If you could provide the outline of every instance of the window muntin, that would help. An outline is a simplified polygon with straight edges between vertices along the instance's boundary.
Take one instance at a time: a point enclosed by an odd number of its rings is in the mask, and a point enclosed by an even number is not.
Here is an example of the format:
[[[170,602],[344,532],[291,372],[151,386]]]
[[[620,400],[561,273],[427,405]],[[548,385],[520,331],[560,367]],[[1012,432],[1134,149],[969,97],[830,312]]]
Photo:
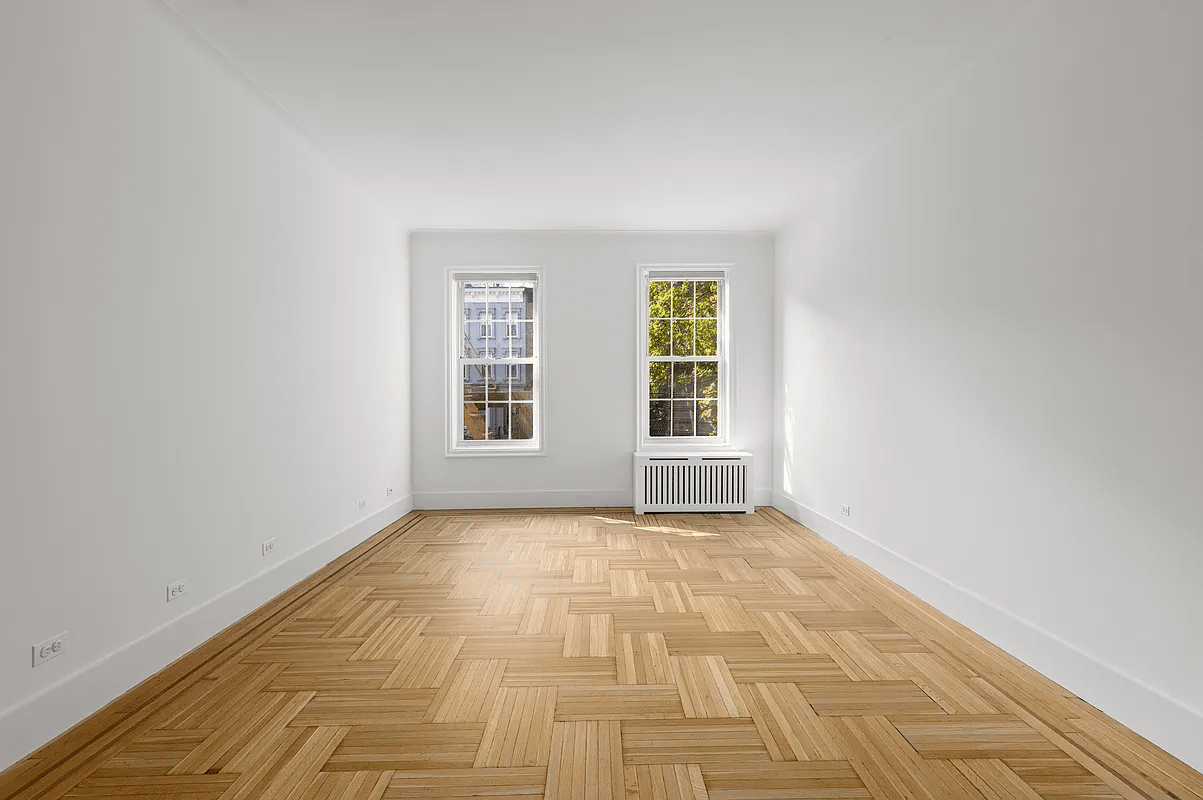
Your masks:
[[[456,332],[451,353],[456,362],[449,373],[454,376],[450,414],[449,449],[450,454],[519,452],[537,452],[541,449],[538,334],[539,308],[539,274],[534,272],[451,272],[452,319],[473,319]],[[505,320],[507,339],[497,339],[494,321]]]
[[[642,383],[644,394],[641,404],[640,440],[643,445],[726,445],[729,439],[730,393],[727,384],[726,272],[720,269],[644,269],[642,276]]]

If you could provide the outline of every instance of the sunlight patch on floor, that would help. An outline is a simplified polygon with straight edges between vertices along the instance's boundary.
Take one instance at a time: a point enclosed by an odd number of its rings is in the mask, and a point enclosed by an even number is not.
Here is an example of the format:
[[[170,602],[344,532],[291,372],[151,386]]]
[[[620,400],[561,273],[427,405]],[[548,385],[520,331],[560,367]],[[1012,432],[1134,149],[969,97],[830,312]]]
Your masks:
[[[663,533],[671,535],[686,537],[715,537],[719,535],[718,533],[663,526],[638,526],[631,522],[598,516],[593,516],[594,519],[611,524],[632,526],[634,530],[639,530],[656,533]]]

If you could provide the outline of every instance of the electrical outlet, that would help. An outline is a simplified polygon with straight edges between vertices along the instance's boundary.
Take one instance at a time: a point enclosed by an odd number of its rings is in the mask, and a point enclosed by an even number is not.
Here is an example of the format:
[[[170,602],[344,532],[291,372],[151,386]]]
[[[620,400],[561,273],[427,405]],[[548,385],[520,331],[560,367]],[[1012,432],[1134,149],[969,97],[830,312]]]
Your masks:
[[[841,511],[842,515],[846,516],[850,516],[850,505],[841,505]]]
[[[275,539],[273,538],[262,542],[262,556],[266,556],[274,551],[276,544]]]
[[[365,510],[368,502],[366,498],[359,500],[359,510]]]
[[[36,667],[46,661],[56,657],[65,651],[66,647],[65,643],[66,631],[56,636],[32,647],[32,666]]]
[[[170,602],[187,593],[189,588],[187,578],[176,582],[172,583],[167,586],[167,601]]]
[[[390,486],[386,488],[386,496],[392,496],[394,493],[394,487]]]

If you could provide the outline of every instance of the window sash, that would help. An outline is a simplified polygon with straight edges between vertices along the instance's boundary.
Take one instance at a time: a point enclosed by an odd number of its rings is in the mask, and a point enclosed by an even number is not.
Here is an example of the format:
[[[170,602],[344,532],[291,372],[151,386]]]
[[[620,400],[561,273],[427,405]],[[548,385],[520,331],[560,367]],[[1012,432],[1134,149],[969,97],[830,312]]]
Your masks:
[[[639,428],[636,441],[639,449],[694,447],[726,448],[730,446],[734,403],[730,361],[731,344],[729,308],[729,265],[710,265],[691,267],[641,265],[639,285],[639,394]],[[652,317],[649,299],[650,283],[675,281],[713,281],[717,283],[716,316],[666,317]],[[671,322],[675,320],[715,320],[717,331],[716,353],[709,355],[649,355],[650,321]],[[701,363],[716,364],[716,397],[699,398],[692,395],[688,398],[651,397],[650,364]],[[697,403],[701,401],[715,403],[718,411],[718,423],[715,435],[698,435],[696,427],[691,435],[651,436],[652,403],[671,403],[675,401]]]
[[[460,363],[467,366],[474,365],[490,365],[513,364],[533,364],[538,360],[533,357],[484,357],[482,358],[464,358],[460,360]]]
[[[528,323],[534,351],[528,355],[510,355],[511,350],[520,349],[509,344],[488,347],[481,345],[469,349],[480,357],[465,357],[465,330],[452,330],[449,351],[448,455],[537,455],[543,452],[543,406],[541,364],[541,326],[543,281],[540,270],[466,270],[448,269],[448,299],[452,309],[449,319],[455,321],[453,328],[464,315],[475,316],[480,328],[480,339],[497,343],[500,332],[493,325],[513,326],[515,338],[521,338],[521,323]],[[484,439],[464,439],[463,430],[471,426],[465,416],[469,407],[474,405],[482,416],[487,403],[488,408],[505,407],[507,415],[517,413],[523,407],[521,428],[517,428],[519,417],[507,416],[499,423],[506,436],[529,432],[531,438],[492,438],[494,419],[491,413],[483,422],[487,426]],[[530,303],[523,301],[520,307],[512,301],[493,304],[489,286],[482,292],[466,285],[476,283],[504,283],[513,281],[533,283],[534,292]],[[509,387],[518,382],[530,383],[530,390],[521,392],[523,399],[517,400],[506,391],[495,404],[490,400],[476,399],[481,388],[485,389],[485,398],[489,397],[488,386]],[[504,364],[506,369],[490,374],[485,383],[473,383],[474,377],[465,380],[465,374]],[[468,312],[469,304],[488,303],[476,316]],[[471,418],[481,425],[481,417],[474,411]],[[472,387],[473,399],[468,399],[467,387]]]

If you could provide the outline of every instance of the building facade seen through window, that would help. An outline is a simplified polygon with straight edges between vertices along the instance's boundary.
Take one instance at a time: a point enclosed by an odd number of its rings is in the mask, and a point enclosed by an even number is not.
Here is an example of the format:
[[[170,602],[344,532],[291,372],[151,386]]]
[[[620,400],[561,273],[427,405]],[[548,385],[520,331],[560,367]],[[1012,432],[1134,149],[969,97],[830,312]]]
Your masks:
[[[460,293],[465,319],[478,321],[464,324],[461,385],[463,409],[463,442],[529,442],[535,435],[534,339],[535,289],[534,281],[468,281],[461,284]]]

